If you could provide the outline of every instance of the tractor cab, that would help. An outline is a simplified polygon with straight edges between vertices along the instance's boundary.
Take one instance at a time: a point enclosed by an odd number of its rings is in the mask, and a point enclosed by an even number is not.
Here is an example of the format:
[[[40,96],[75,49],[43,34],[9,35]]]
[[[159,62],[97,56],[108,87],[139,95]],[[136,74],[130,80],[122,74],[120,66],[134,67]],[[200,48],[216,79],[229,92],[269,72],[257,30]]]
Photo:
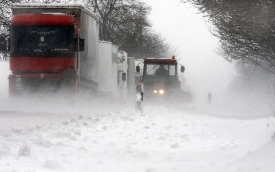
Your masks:
[[[140,71],[140,67],[138,65],[136,68],[137,73],[141,73],[141,83],[143,83],[145,97],[160,96],[167,96],[172,94],[173,91],[173,93],[181,90],[181,83],[179,79],[177,78],[179,77],[178,70],[179,66],[177,61],[174,56],[171,58],[145,58],[143,63],[144,63],[142,74]],[[184,66],[181,66],[180,71],[183,73],[185,69]]]

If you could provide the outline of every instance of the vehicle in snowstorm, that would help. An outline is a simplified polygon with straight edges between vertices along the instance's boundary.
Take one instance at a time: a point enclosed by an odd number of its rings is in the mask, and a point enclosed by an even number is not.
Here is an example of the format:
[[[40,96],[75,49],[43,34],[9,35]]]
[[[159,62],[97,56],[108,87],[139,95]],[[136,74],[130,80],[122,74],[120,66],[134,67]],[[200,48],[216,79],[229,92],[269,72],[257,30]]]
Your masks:
[[[128,70],[127,63],[129,60],[125,51],[118,51],[118,47],[108,42],[99,41],[99,21],[95,14],[83,5],[75,4],[25,4],[12,4],[12,9],[13,15],[11,19],[10,35],[1,38],[0,47],[2,51],[10,51],[10,69],[12,73],[9,76],[9,89],[10,95],[21,95],[26,93],[45,92],[56,92],[61,90],[71,95],[77,92],[83,87],[98,94],[106,94],[118,96],[126,96],[127,92],[127,83],[126,78]],[[128,71],[134,71],[134,68]]]
[[[179,79],[179,70],[182,74],[185,70],[185,66],[179,65],[177,60],[173,55],[172,58],[145,58],[142,63],[143,63],[143,68],[142,72],[138,63],[136,69],[136,73],[141,75],[136,77],[138,82],[143,84],[143,91],[144,99],[151,99],[155,98],[160,99],[172,99],[177,97],[184,99],[190,98],[190,95],[186,94],[185,92],[181,90],[181,82]]]

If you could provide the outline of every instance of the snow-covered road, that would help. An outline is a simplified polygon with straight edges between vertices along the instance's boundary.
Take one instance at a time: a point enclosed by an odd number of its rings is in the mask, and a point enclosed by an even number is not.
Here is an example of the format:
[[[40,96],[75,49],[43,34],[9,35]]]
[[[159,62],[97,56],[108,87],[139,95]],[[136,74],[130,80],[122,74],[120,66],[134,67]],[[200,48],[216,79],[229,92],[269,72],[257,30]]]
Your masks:
[[[0,124],[7,127],[0,127],[0,172],[39,172],[50,171],[73,172],[166,172],[174,171],[179,172],[185,171],[200,172],[227,171],[260,171],[266,172],[275,170],[275,145],[271,138],[274,131],[273,117],[246,120],[218,118],[206,115],[202,112],[194,112],[181,109],[153,106],[145,106],[143,116],[134,112],[133,108],[129,107],[111,111],[106,109],[98,112],[66,113],[55,113],[27,112],[21,113],[16,111],[0,112]],[[13,127],[8,123],[16,124]]]

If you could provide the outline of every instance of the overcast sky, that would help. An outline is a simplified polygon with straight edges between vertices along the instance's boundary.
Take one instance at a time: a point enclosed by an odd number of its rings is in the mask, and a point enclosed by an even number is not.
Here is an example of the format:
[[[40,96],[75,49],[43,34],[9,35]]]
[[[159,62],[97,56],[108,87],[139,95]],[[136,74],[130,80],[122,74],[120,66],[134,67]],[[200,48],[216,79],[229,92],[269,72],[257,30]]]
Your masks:
[[[192,90],[196,92],[198,97],[206,97],[208,92],[212,92],[213,96],[218,96],[221,92],[225,91],[229,82],[235,74],[234,69],[234,65],[224,60],[223,57],[217,54],[218,48],[218,39],[211,34],[208,29],[209,24],[202,17],[194,7],[189,4],[180,3],[180,0],[173,0],[169,1],[165,0],[145,0],[152,8],[149,18],[152,24],[152,29],[161,34],[173,46],[177,47],[177,51],[176,56],[180,59],[180,63],[186,67],[186,71],[184,74]]]

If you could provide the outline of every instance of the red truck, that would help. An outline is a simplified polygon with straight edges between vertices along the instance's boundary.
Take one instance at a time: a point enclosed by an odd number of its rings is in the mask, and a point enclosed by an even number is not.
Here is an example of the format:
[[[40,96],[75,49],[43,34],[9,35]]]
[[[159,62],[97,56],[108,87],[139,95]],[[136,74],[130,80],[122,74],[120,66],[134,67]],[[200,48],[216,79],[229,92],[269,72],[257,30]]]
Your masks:
[[[99,41],[99,22],[95,14],[84,6],[79,4],[12,4],[12,11],[13,15],[11,21],[10,32],[8,36],[1,35],[0,40],[0,52],[10,52],[10,62],[9,89],[10,95],[23,95],[33,93],[45,93],[53,92],[53,94],[65,92],[68,95],[72,95],[80,91],[85,94],[108,95],[108,96],[124,98],[128,96],[130,90],[134,90],[134,80],[128,76],[134,75],[134,59],[128,57],[126,52],[117,49],[118,47],[109,42]]]
[[[10,51],[10,69],[12,73],[9,77],[9,91],[11,95],[22,94],[26,92],[37,92],[38,90],[49,91],[56,91],[60,88],[65,88],[70,90],[70,92],[76,92],[77,87],[77,83],[82,70],[85,70],[85,67],[80,66],[89,61],[89,59],[83,61],[83,57],[88,55],[89,51],[84,51],[84,39],[80,39],[94,36],[97,39],[97,31],[89,33],[85,28],[97,23],[97,19],[94,14],[81,6],[68,6],[57,5],[51,6],[47,5],[35,4],[30,5],[26,4],[13,4],[12,8],[13,16],[11,20],[9,49]],[[98,43],[94,43],[86,39],[86,44],[93,44],[96,48]],[[87,19],[95,22],[88,23],[84,20]],[[90,76],[82,75],[84,79]],[[92,54],[89,54],[92,59]]]
[[[10,67],[11,73],[9,76],[9,89],[10,95],[19,95],[27,93],[54,92],[65,91],[70,94],[76,93],[80,87],[90,90],[96,93],[117,95],[115,96],[125,95],[127,91],[127,83],[126,81],[128,56],[126,52],[118,51],[118,47],[108,42],[103,42],[99,41],[99,22],[95,14],[85,7],[81,5],[69,4],[12,4],[12,10],[13,14],[11,22],[9,37],[2,36],[0,40],[0,50],[3,52],[10,51]]]

